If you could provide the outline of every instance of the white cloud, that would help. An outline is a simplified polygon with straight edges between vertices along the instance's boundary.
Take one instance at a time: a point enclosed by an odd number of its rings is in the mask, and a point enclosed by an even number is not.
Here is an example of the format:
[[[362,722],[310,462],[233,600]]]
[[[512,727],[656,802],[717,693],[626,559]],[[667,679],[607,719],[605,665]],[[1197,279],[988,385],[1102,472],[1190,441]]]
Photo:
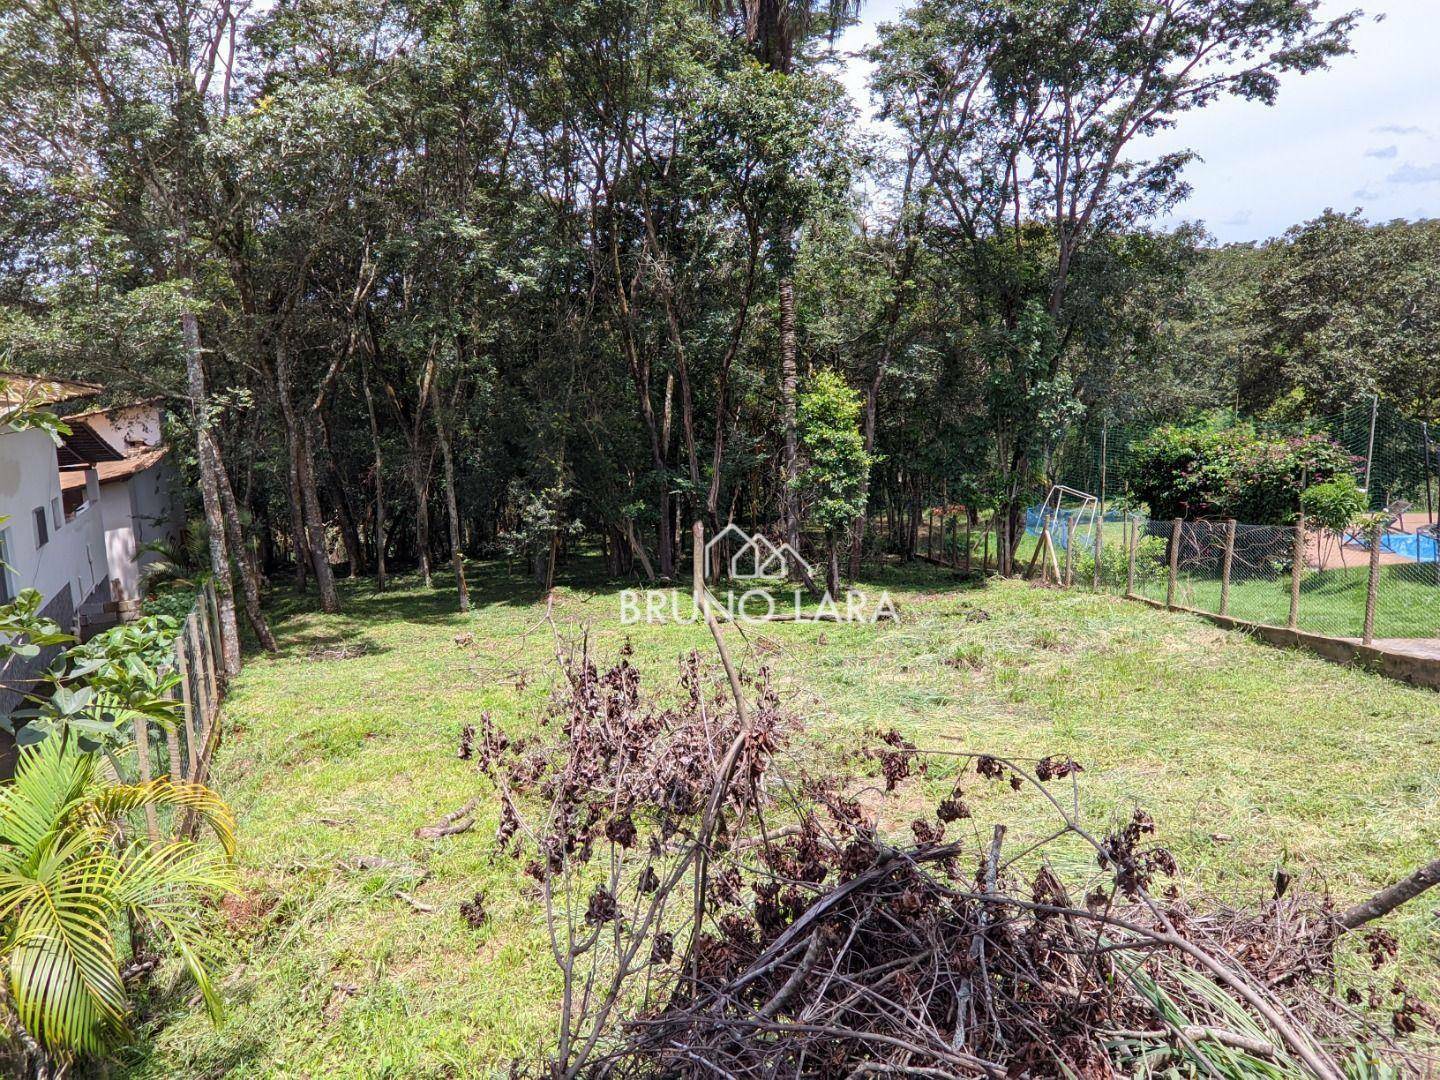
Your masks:
[[[1250,224],[1254,213],[1250,210],[1246,209],[1237,212],[1219,221],[1220,225],[1237,228],[1242,228]]]
[[[1440,163],[1426,166],[1416,166],[1407,162],[1387,177],[1390,182],[1404,184],[1419,184],[1440,183]]]
[[[1372,133],[1376,134],[1407,135],[1427,135],[1426,129],[1416,126],[1394,125],[1383,125],[1372,129]]]
[[[1385,160],[1394,159],[1398,154],[1398,147],[1394,145],[1383,147],[1366,150],[1364,157],[1371,158]]]

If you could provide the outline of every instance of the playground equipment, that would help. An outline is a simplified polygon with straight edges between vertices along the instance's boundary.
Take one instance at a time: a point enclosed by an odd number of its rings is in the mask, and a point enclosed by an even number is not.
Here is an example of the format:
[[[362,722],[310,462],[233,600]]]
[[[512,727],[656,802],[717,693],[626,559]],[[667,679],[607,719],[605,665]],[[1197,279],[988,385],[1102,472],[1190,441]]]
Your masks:
[[[1099,498],[1094,495],[1065,485],[1057,484],[1052,487],[1041,505],[1027,510],[1026,528],[1029,533],[1038,536],[1048,527],[1052,542],[1068,551],[1073,537],[1083,547],[1094,531],[1100,516]]]

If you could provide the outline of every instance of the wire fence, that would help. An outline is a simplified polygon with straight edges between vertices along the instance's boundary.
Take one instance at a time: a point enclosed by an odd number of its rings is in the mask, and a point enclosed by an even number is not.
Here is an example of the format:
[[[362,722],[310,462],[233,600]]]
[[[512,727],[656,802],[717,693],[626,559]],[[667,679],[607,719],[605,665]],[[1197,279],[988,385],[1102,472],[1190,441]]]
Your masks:
[[[1349,453],[1358,484],[1367,492],[1371,509],[1377,510],[1404,500],[1430,525],[1440,520],[1440,430],[1426,422],[1412,419],[1387,402],[1367,398],[1333,414],[1289,423],[1245,420],[1259,431],[1288,436],[1321,433],[1329,436]],[[1107,506],[1123,496],[1131,472],[1135,446],[1156,430],[1156,423],[1113,424],[1091,419],[1070,429],[1050,450],[1046,471],[1048,480],[1097,496]],[[1243,422],[1239,416],[1211,419],[1219,424]]]
[[[1374,537],[1301,527],[1258,526],[1228,521],[1169,521],[1111,511],[1092,521],[1080,520],[1079,511],[1034,507],[1026,513],[1026,533],[1017,548],[1015,566],[1027,577],[1144,598],[1165,605],[1326,636],[1362,640],[1440,638],[1440,539],[1432,532],[1379,531]],[[992,520],[979,521],[962,507],[937,507],[928,512],[919,551],[936,562],[965,571],[984,572],[994,568],[998,542]]]
[[[137,715],[132,721],[137,776],[130,778],[145,782],[163,775],[200,783],[207,782],[211,760],[219,735],[217,719],[223,693],[222,664],[217,601],[213,585],[207,584],[197,595],[194,604],[181,623],[167,666],[181,678],[171,694],[181,705],[181,722],[164,725]],[[145,808],[147,830],[152,839],[165,832],[180,831],[192,823],[188,814],[157,813],[154,807]]]

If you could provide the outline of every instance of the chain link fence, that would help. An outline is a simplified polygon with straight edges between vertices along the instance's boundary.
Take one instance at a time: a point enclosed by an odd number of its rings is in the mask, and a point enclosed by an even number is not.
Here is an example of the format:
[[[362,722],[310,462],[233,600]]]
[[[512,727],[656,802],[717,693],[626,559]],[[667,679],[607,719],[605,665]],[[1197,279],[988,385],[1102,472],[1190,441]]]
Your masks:
[[[1037,506],[1027,517],[1027,538],[1019,553],[1029,575],[1141,597],[1163,604],[1334,637],[1368,640],[1391,638],[1440,638],[1440,541],[1429,533],[1382,532],[1374,544],[1367,536],[1316,529],[1249,525],[1225,521],[1159,521],[1140,515],[1109,514],[1093,527],[1075,522],[1074,514],[1047,512]]]
[[[1282,435],[1325,433],[1349,453],[1358,483],[1366,491],[1373,511],[1402,502],[1408,503],[1413,517],[1434,525],[1440,518],[1440,431],[1428,423],[1412,419],[1387,402],[1367,398],[1333,414],[1289,423],[1247,421],[1259,431]],[[1132,466],[1133,448],[1156,430],[1156,423],[1111,424],[1091,419],[1070,429],[1051,450],[1047,459],[1046,480],[1095,495],[1108,506],[1123,498]],[[1242,423],[1236,415],[1229,422]]]

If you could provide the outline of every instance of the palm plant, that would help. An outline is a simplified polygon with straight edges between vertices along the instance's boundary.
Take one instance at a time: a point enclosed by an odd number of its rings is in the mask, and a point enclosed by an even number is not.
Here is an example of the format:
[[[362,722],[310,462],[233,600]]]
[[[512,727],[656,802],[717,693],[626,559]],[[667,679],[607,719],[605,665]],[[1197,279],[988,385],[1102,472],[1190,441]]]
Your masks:
[[[234,817],[226,804],[209,788],[166,778],[128,785],[101,774],[102,758],[79,748],[76,737],[59,733],[20,751],[14,780],[0,788],[0,958],[14,1018],[29,1041],[60,1060],[101,1052],[121,1039],[130,1005],[119,964],[118,934],[127,923],[169,940],[193,976],[214,1018],[220,1015],[220,1002],[206,969],[206,937],[202,930],[202,903],[217,892],[233,890]],[[131,836],[126,816],[146,806],[169,806],[209,823],[220,842],[220,851],[185,839],[149,841]]]

